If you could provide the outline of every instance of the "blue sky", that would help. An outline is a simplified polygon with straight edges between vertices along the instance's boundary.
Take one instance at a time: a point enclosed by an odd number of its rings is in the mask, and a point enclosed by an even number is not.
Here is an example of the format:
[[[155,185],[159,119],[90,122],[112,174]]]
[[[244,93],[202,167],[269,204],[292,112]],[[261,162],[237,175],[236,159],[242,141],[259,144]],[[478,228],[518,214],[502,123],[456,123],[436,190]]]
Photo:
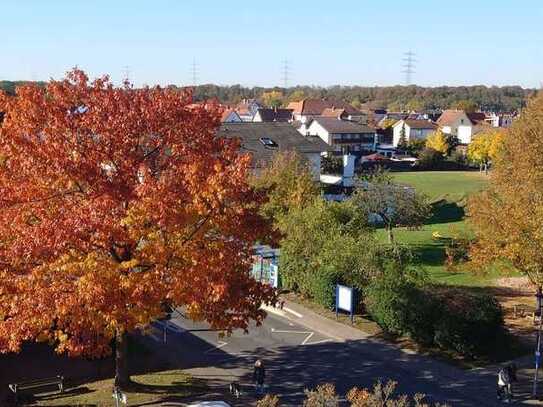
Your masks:
[[[413,82],[422,85],[503,85],[516,84],[528,87],[539,87],[543,81],[543,0],[461,0],[449,1],[423,0],[293,1],[154,0],[150,1],[98,0],[2,0],[0,31],[2,42],[0,80],[60,78],[70,68],[77,65],[93,76],[109,73],[115,82],[121,80],[124,66],[129,66],[131,79],[138,85],[170,84],[185,85],[191,83],[191,63],[196,60],[198,67],[198,83],[236,84],[269,86],[281,85],[282,60],[289,59],[291,67],[290,84],[323,85],[390,85],[402,83],[402,54],[408,50],[416,52],[418,61]]]

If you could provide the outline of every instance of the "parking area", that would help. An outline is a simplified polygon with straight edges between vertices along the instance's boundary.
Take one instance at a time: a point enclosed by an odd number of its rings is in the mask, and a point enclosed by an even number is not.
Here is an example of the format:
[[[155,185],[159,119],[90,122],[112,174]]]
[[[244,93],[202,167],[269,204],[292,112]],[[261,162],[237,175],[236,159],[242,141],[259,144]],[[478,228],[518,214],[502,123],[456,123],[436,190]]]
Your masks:
[[[230,335],[221,335],[221,332],[213,330],[205,323],[191,321],[180,315],[174,315],[171,320],[157,322],[148,334],[157,343],[169,343],[182,342],[186,344],[186,340],[195,337],[200,338],[199,345],[195,348],[190,347],[193,357],[199,356],[209,362],[210,358],[215,359],[219,357],[223,359],[231,356],[240,357],[261,357],[262,353],[277,352],[280,347],[309,346],[334,341],[332,339],[285,319],[272,315],[267,316],[265,324],[259,326],[251,324],[248,334],[238,329]]]

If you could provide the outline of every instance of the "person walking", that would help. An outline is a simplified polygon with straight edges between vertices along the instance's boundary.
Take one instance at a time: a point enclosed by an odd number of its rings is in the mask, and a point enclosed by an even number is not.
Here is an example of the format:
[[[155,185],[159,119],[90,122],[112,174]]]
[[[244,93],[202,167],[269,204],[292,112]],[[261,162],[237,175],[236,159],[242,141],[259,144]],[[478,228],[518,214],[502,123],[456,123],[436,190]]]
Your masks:
[[[254,365],[253,378],[253,379],[255,383],[255,389],[257,394],[261,394],[264,392],[264,388],[265,370],[264,365],[261,359],[257,359]]]
[[[507,402],[508,404],[511,400],[511,387],[510,366],[500,369],[498,373],[498,383],[497,394],[498,400]]]

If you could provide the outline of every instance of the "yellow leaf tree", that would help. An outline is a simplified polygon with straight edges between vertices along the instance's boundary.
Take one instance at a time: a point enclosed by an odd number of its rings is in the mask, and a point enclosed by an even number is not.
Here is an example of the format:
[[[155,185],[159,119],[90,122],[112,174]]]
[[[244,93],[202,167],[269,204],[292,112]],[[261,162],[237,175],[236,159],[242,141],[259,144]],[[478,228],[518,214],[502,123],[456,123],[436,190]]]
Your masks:
[[[468,147],[467,155],[469,160],[478,164],[479,164],[481,172],[482,171],[488,172],[488,167],[489,163],[497,158],[501,151],[502,151],[505,139],[505,131],[502,129],[490,129],[476,136]]]
[[[273,90],[268,92],[264,92],[261,97],[262,102],[266,107],[270,107],[275,108],[280,107],[283,103],[283,98],[284,100],[283,94],[279,91]]]
[[[518,121],[514,123],[508,134],[495,137],[495,146],[489,149],[494,155],[496,149],[501,150],[493,160],[493,170],[491,175],[489,188],[471,199],[468,206],[469,219],[477,238],[471,252],[473,260],[480,265],[492,264],[497,260],[503,260],[527,276],[532,283],[538,286],[543,286],[543,200],[543,162],[541,158],[543,154],[543,95],[530,102]]]
[[[445,155],[446,155],[449,149],[449,145],[447,141],[446,137],[442,131],[439,130],[432,133],[427,137],[426,144],[426,148],[431,148]]]

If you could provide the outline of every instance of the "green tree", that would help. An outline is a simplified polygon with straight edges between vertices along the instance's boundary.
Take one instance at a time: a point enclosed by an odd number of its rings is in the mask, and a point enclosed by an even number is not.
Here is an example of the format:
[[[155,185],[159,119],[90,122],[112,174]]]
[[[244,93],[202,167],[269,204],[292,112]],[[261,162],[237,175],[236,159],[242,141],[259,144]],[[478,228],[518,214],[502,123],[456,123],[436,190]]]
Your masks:
[[[423,169],[430,170],[437,169],[440,165],[443,162],[444,158],[442,153],[434,149],[425,147],[419,154],[418,157],[419,161],[417,163],[418,168]]]
[[[410,112],[419,112],[423,110],[424,108],[424,104],[422,100],[414,98],[413,98],[409,100],[405,106],[406,110]]]
[[[383,223],[387,231],[389,243],[394,243],[393,228],[401,226],[418,227],[422,225],[426,219],[430,216],[431,208],[427,201],[426,197],[412,189],[395,183],[389,173],[382,171],[378,171],[365,177],[366,185],[363,187],[357,188],[353,196],[353,202],[369,217],[378,216]]]
[[[472,113],[477,111],[479,107],[478,108],[478,104],[471,100],[462,99],[464,100],[459,100],[451,104],[450,107],[451,109],[462,110],[466,112],[467,113]]]
[[[312,170],[309,163],[298,154],[291,151],[284,151],[275,155],[272,161],[260,174],[251,180],[251,184],[257,189],[267,194],[267,201],[261,207],[261,213],[273,223],[274,229],[278,230],[280,221],[290,210],[310,205],[320,194],[319,188],[317,184],[314,180]]]
[[[268,92],[264,92],[261,96],[262,103],[266,106],[269,107],[273,108],[277,108],[282,106],[284,100],[283,95],[280,91],[273,90]]]
[[[343,164],[342,157],[338,157],[329,155],[330,156],[321,156],[321,173],[325,174],[329,174],[340,175],[343,173]]]
[[[402,127],[400,131],[400,135],[399,140],[397,146],[397,148],[403,151],[407,150],[408,146],[407,138],[406,137],[406,133],[405,124],[402,124]]]
[[[426,140],[422,139],[418,139],[416,138],[409,141],[406,150],[410,155],[417,157],[420,153],[425,147],[426,144]]]
[[[379,272],[382,259],[379,254],[379,246],[376,241],[373,230],[368,227],[368,217],[349,201],[340,203],[318,199],[308,206],[291,210],[280,225],[282,234],[280,265],[285,286],[295,290],[325,306],[332,306],[334,285],[340,281],[363,289],[370,279]]]
[[[290,94],[287,99],[287,101],[288,103],[293,102],[297,102],[301,101],[306,97],[304,91],[302,90],[296,90]]]

